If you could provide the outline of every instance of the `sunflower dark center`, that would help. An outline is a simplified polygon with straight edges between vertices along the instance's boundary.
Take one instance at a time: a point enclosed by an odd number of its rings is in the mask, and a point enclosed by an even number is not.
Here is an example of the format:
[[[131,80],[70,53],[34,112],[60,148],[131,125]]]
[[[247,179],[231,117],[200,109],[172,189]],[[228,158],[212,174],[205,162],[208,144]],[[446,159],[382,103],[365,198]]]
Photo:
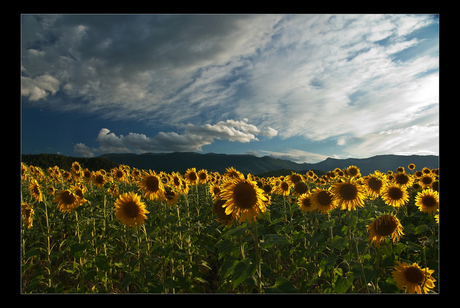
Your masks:
[[[213,212],[217,214],[220,218],[224,220],[230,220],[232,215],[230,213],[229,215],[225,214],[225,208],[223,208],[223,206],[226,202],[226,200],[218,199],[213,205]]]
[[[103,183],[104,179],[102,175],[97,175],[95,179],[96,183],[101,184]]]
[[[408,268],[407,268],[404,274],[406,279],[410,282],[414,284],[422,283],[424,280],[424,276],[423,272],[419,268],[412,266]]]
[[[282,182],[280,186],[283,191],[287,191],[289,189],[289,185],[285,182]]]
[[[399,174],[397,175],[396,175],[395,179],[398,184],[404,185],[408,183],[409,181],[409,177],[405,174]]]
[[[396,222],[392,219],[391,220],[381,219],[380,223],[376,223],[375,226],[375,230],[378,235],[383,236],[387,236],[392,234],[395,230],[397,226]]]
[[[199,175],[199,179],[203,181],[207,179],[207,174],[205,173],[200,173]]]
[[[154,192],[158,191],[159,187],[159,182],[157,178],[153,176],[151,176],[146,179],[146,186],[148,190]]]
[[[368,186],[374,191],[379,191],[381,188],[383,184],[381,180],[374,177],[371,177],[368,182]]]
[[[436,200],[433,196],[429,195],[422,197],[422,204],[426,207],[434,207],[436,204]]]
[[[189,175],[190,182],[191,180],[192,182],[197,180],[197,174],[195,172],[191,172]]]
[[[264,185],[263,185],[262,189],[263,189],[265,193],[270,193],[272,189],[271,185],[267,184],[266,184]]]
[[[351,184],[343,184],[340,189],[340,193],[341,197],[345,200],[353,200],[357,197],[358,193],[358,190],[355,185]]]
[[[134,218],[137,217],[140,211],[138,205],[133,201],[128,201],[128,202],[124,204],[123,209],[124,214],[128,217],[130,218]]]
[[[118,170],[116,173],[116,177],[118,178],[122,178],[124,175],[122,171]]]
[[[354,168],[351,168],[347,170],[347,173],[351,176],[356,176],[358,173],[358,169]]]
[[[295,192],[299,194],[303,194],[307,192],[308,192],[308,188],[306,184],[304,182],[298,181],[300,182],[295,183],[294,188]]]
[[[317,199],[318,203],[323,206],[328,206],[330,205],[332,201],[332,197],[329,192],[326,191],[322,191],[318,194]]]
[[[432,183],[433,181],[431,177],[427,176],[426,176],[422,178],[422,183],[426,185],[428,185]]]
[[[308,207],[312,206],[310,198],[306,198],[302,200],[302,204],[303,206],[308,208]]]
[[[291,180],[294,184],[300,181],[301,179],[299,175],[295,174],[291,175]]]
[[[389,189],[388,193],[389,197],[393,200],[398,200],[402,198],[403,196],[403,191],[400,189],[396,187],[393,187]]]
[[[256,204],[257,200],[257,196],[255,190],[250,183],[244,182],[240,182],[234,187],[233,196],[236,206],[237,206],[244,209],[248,209],[252,207]]]
[[[62,193],[61,198],[64,204],[69,205],[74,203],[76,199],[76,197],[74,195],[67,191],[66,191]]]

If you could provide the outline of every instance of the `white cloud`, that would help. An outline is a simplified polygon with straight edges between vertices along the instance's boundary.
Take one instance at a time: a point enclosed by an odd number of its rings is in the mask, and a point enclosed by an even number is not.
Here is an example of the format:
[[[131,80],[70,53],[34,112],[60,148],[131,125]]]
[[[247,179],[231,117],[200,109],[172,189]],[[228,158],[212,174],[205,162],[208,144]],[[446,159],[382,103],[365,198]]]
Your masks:
[[[133,133],[127,136],[116,136],[108,132],[101,136],[99,151],[118,150],[149,151],[153,149],[196,150],[218,138],[231,141],[246,142],[258,140],[257,136],[289,138],[298,135],[315,141],[344,136],[370,140],[381,131],[409,127],[435,110],[439,104],[438,41],[435,37],[430,41],[412,34],[437,21],[427,15],[300,15],[107,15],[23,16],[22,45],[22,94],[32,105],[37,101],[54,109],[95,113],[105,118],[141,120],[148,124],[177,126],[183,129],[183,133],[163,132],[153,137]],[[420,53],[401,58],[399,53],[415,49],[428,42],[434,43]],[[339,139],[338,143],[349,144],[349,139]],[[229,118],[244,119],[230,124]],[[122,141],[117,146],[115,137]],[[180,123],[193,123],[185,127]]]
[[[259,151],[267,154],[273,157],[292,161],[298,163],[315,163],[323,161],[329,157],[325,155],[304,151],[296,149],[286,149],[286,151],[282,152],[269,151],[265,150],[259,150]],[[334,154],[334,158],[338,158],[338,156]]]
[[[229,140],[229,141],[245,143],[259,140],[255,135],[263,135],[269,138],[276,136],[276,131],[270,128],[262,131],[253,125],[243,121],[227,120],[212,125],[208,124],[197,126],[190,124],[183,126],[184,131],[181,135],[175,132],[159,132],[155,137],[149,137],[144,134],[130,132],[127,136],[122,135],[118,136],[105,127],[101,129],[96,139],[99,145],[97,148],[91,148],[81,143],[74,146],[74,152],[79,155],[86,157],[90,157],[97,153],[120,153],[133,152],[140,153],[166,151],[202,151],[202,147],[213,143],[215,139]]]
[[[94,157],[94,153],[92,149],[91,151],[91,148],[82,143],[78,143],[74,145],[74,153],[79,156],[86,157]]]
[[[49,75],[46,74],[32,78],[21,76],[21,95],[28,97],[32,101],[37,101],[41,99],[44,99],[51,93],[53,96],[59,89],[60,82],[55,78]]]

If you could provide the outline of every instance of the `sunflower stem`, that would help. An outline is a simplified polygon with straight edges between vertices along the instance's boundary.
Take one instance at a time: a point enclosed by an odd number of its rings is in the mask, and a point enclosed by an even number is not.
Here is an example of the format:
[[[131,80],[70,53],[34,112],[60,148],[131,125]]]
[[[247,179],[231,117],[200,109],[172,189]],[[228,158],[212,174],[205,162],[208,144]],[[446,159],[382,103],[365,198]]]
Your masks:
[[[258,293],[262,293],[261,271],[260,254],[259,247],[259,243],[257,231],[257,224],[255,219],[253,219],[254,229],[254,238],[255,246],[256,260],[258,280],[257,282],[258,286]]]

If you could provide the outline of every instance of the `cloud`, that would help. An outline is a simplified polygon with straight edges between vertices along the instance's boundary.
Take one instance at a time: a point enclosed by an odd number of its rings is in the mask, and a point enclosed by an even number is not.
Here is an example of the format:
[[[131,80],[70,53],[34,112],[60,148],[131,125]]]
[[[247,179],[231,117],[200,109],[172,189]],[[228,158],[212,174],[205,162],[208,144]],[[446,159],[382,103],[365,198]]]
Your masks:
[[[427,15],[298,15],[106,15],[22,15],[22,93],[25,104],[47,106],[52,109],[96,114],[103,118],[142,121],[148,125],[160,126],[165,124],[183,129],[183,133],[163,132],[152,138],[142,134],[116,137],[122,140],[122,145],[112,145],[116,141],[110,133],[102,136],[100,151],[129,149],[142,151],[155,149],[198,150],[218,139],[242,142],[256,141],[258,136],[289,138],[297,135],[316,141],[344,136],[373,141],[378,132],[410,127],[439,107],[439,50],[438,35],[423,36],[423,30],[437,24],[437,19]],[[240,123],[228,123],[226,119],[246,119]],[[403,52],[427,46],[419,52]]]
[[[21,95],[27,97],[32,101],[37,101],[41,99],[45,99],[50,93],[53,95],[59,90],[60,82],[55,78],[49,75],[46,74],[32,78],[21,76]]]
[[[298,163],[315,163],[323,161],[329,157],[325,155],[304,151],[296,149],[286,149],[286,151],[282,152],[269,151],[265,150],[259,150],[260,152],[267,153],[269,156],[282,159],[289,160]],[[338,158],[338,156],[334,154],[334,158]]]
[[[163,151],[167,152],[172,151],[178,152],[183,151],[202,151],[202,147],[213,143],[215,139],[228,140],[228,141],[245,143],[253,141],[258,141],[257,135],[267,136],[268,139],[276,135],[276,131],[269,127],[262,131],[255,126],[243,121],[228,120],[226,121],[221,121],[213,125],[207,124],[200,126],[189,124],[183,127],[184,131],[181,135],[175,132],[159,132],[155,137],[149,137],[144,134],[130,132],[127,136],[122,135],[118,136],[105,127],[101,129],[96,139],[99,145],[97,148],[91,148],[81,143],[76,144],[74,147],[75,154],[87,157],[94,156],[94,153],[119,153],[134,152],[138,153],[155,152]]]
[[[82,143],[78,143],[74,145],[74,153],[79,156],[86,157],[94,157],[94,155],[93,150],[89,147]]]
[[[379,132],[358,137],[343,137],[339,138],[338,144],[342,146],[346,146],[345,152],[347,152],[354,157],[368,157],[380,154],[413,155],[439,155],[439,122],[435,121],[427,124],[419,125],[418,124],[402,128],[379,131]]]

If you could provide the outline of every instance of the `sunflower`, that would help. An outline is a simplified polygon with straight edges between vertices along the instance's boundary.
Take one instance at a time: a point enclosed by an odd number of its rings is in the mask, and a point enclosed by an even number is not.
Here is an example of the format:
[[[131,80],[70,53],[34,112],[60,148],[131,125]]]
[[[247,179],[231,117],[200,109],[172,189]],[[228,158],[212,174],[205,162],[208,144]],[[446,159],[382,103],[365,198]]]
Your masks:
[[[276,188],[275,191],[275,193],[277,193],[281,195],[286,196],[289,194],[291,186],[287,181],[283,180],[282,180]]]
[[[77,208],[82,204],[80,198],[70,190],[62,190],[57,193],[55,198],[53,201],[58,203],[57,206],[60,211],[69,213],[76,209]]]
[[[122,165],[121,165],[117,168],[115,168],[111,169],[111,172],[115,180],[120,182],[129,183],[126,172]]]
[[[240,172],[235,169],[236,168],[230,167],[225,169],[227,171],[224,175],[225,177],[232,178],[244,178],[244,175]]]
[[[184,176],[187,182],[191,185],[196,184],[198,179],[198,174],[197,176],[196,168],[188,168]]]
[[[132,227],[143,224],[145,219],[147,219],[146,214],[150,213],[145,208],[145,203],[141,201],[140,196],[132,191],[128,193],[124,193],[120,195],[115,203],[115,212],[116,218],[122,222],[127,226]]]
[[[297,197],[298,196],[302,195],[308,192],[308,187],[306,183],[302,181],[297,181],[294,185],[294,193]]]
[[[438,192],[431,189],[425,189],[417,194],[415,201],[416,201],[415,205],[418,206],[419,210],[423,212],[430,213],[435,213],[438,211],[439,201],[439,196]]]
[[[360,169],[357,167],[353,165],[345,169],[345,172],[347,176],[352,177],[359,177],[361,176]]]
[[[93,174],[92,179],[93,182],[96,187],[103,187],[107,180],[105,175],[104,175],[99,171],[98,171]]]
[[[168,186],[164,186],[164,198],[166,199],[168,206],[170,206],[177,203],[178,198],[179,194],[176,193],[172,187]]]
[[[348,209],[348,211],[354,210],[358,207],[363,207],[364,203],[365,195],[364,188],[359,184],[350,180],[349,181],[333,184],[332,194],[333,192],[338,207],[341,207],[342,211]]]
[[[318,208],[316,209],[323,214],[326,214],[337,206],[335,202],[333,194],[330,191],[330,187],[326,190],[315,188],[311,198],[312,198],[313,204],[313,205]]]
[[[368,226],[369,238],[372,244],[375,240],[375,246],[380,248],[380,243],[382,238],[386,237],[391,235],[394,244],[399,240],[400,236],[404,234],[403,231],[403,227],[398,219],[394,216],[390,214],[386,214],[381,216],[376,219]]]
[[[426,174],[423,174],[419,179],[419,184],[422,186],[422,190],[423,189],[431,188],[432,185],[435,180],[432,174],[430,173]]]
[[[402,188],[395,184],[391,184],[391,185],[386,186],[382,194],[382,198],[387,205],[395,207],[399,207],[405,204],[409,199],[409,195],[406,190],[407,189]]]
[[[420,293],[418,294],[426,293],[435,287],[434,283],[436,280],[431,276],[435,271],[428,268],[422,268],[415,262],[411,265],[405,262],[399,263],[392,272],[393,279],[397,284],[398,288],[405,291],[405,293]]]
[[[311,196],[312,198],[312,194],[310,193],[307,193],[303,194],[299,197],[298,202],[299,205],[301,210],[305,212],[312,212],[316,210],[317,208],[315,204],[313,202]]]
[[[198,177],[198,180],[200,184],[204,184],[207,183],[208,178],[208,174],[207,170],[203,169],[201,170],[197,173]]]
[[[30,192],[30,194],[34,197],[36,201],[41,202],[45,199],[43,199],[43,194],[40,189],[41,188],[42,188],[35,179],[31,179],[29,188]]]
[[[25,202],[21,202],[21,214],[25,216],[25,220],[22,221],[24,222],[22,223],[27,224],[27,229],[28,229],[32,228],[33,224],[34,209],[27,203]]]
[[[408,165],[408,169],[411,170],[415,170],[416,166],[415,164],[411,163]]]
[[[229,215],[232,214],[235,219],[239,216],[239,222],[255,220],[260,216],[260,212],[266,212],[266,206],[264,201],[267,201],[262,189],[258,188],[256,182],[240,178],[235,178],[229,183],[223,186],[221,194],[222,199],[227,200],[223,206],[225,209],[225,214]]]
[[[408,175],[404,172],[400,172],[395,175],[394,176],[394,182],[400,186],[401,187],[406,189],[411,186],[413,181],[410,175]],[[401,166],[400,168],[402,168]]]
[[[216,214],[217,214],[218,218],[217,220],[221,222],[223,226],[232,224],[233,219],[232,214],[227,214],[225,213],[225,209],[223,206],[226,202],[226,200],[220,199],[216,199],[213,203],[213,205],[212,212]]]
[[[212,184],[210,185],[209,186],[209,191],[214,199],[215,200],[219,198],[220,198],[221,188],[216,184]]]
[[[376,171],[372,174],[371,174],[364,179],[364,187],[367,192],[367,194],[370,199],[374,199],[380,196],[382,191],[386,184],[386,175],[379,172],[380,171]]]
[[[75,161],[72,163],[71,170],[74,173],[80,173],[81,171],[81,167],[79,163],[80,162]]]
[[[151,200],[164,200],[164,187],[162,182],[158,176],[151,170],[148,172],[144,172],[144,174],[140,176],[141,180],[136,182],[136,183],[140,190],[143,190],[144,197],[145,197]]]

